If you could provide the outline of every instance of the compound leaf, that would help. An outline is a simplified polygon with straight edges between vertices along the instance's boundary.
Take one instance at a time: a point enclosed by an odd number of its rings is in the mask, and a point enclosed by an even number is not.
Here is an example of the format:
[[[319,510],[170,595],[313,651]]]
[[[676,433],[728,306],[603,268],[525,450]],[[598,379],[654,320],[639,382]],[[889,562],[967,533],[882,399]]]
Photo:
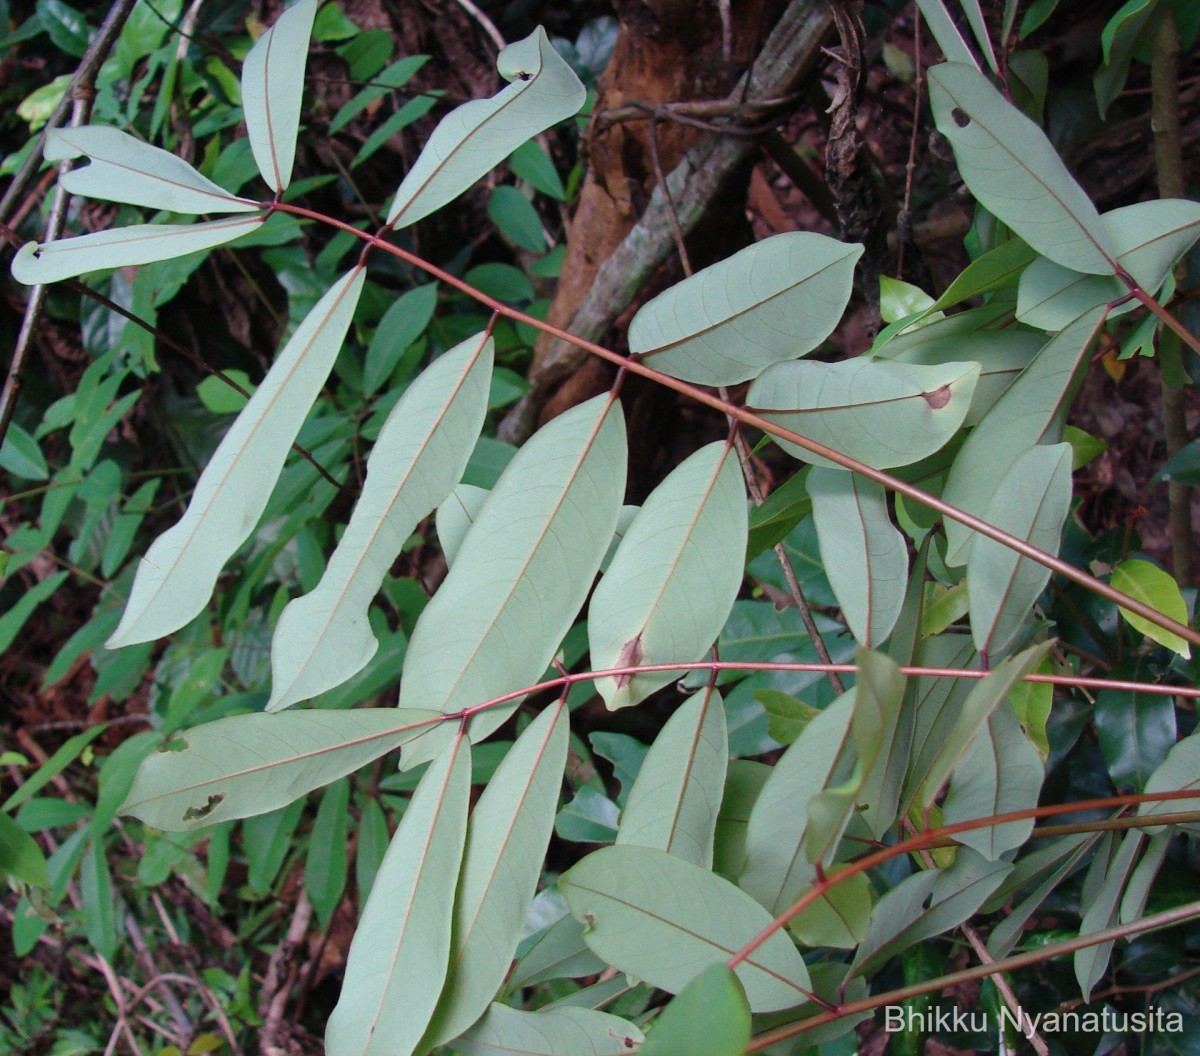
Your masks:
[[[363,287],[365,270],[357,266],[322,297],[293,335],[222,441],[196,483],[187,511],[176,525],[158,537],[140,563],[121,622],[106,644],[111,649],[159,638],[185,625],[205,607],[222,567],[251,533],[264,510],[288,452],[340,350]]]
[[[190,831],[226,820],[264,814],[284,806],[308,792],[352,772],[425,731],[437,714],[390,709],[312,710],[279,715],[251,714],[227,717],[178,734],[141,763],[121,810],[166,831]]]
[[[854,267],[864,248],[810,232],[789,232],[769,237],[686,279],[649,301],[634,317],[629,328],[629,350],[660,371],[701,385],[722,386],[750,380],[774,363],[795,359],[815,349],[832,331],[844,311],[852,289]]]
[[[554,49],[540,25],[530,36],[503,49],[497,58],[497,69],[510,84],[491,99],[470,101],[447,114],[439,123],[397,191],[387,217],[388,226],[406,227],[447,204],[510,155],[522,143],[578,111],[586,99],[585,88],[562,57]]]
[[[472,812],[455,906],[453,935],[448,982],[423,1043],[433,1048],[455,1037],[482,1016],[507,976],[532,901],[554,821],[567,753],[568,725],[565,705],[561,703],[544,710],[510,748]]]
[[[587,943],[606,962],[668,992],[679,993],[702,967],[728,960],[771,921],[770,914],[729,881],[678,857],[648,847],[613,846],[591,853],[560,878],[559,884],[575,917],[584,923]],[[805,963],[787,935],[779,931],[735,969],[753,1011],[762,1012],[794,1007],[809,999],[811,985]]]
[[[278,194],[286,189],[291,179],[298,133],[308,48],[319,0],[300,0],[282,14],[259,38],[243,62],[241,84],[244,115],[253,156],[263,179]]]
[[[693,695],[668,719],[645,757],[622,813],[616,844],[658,848],[707,869],[712,867],[715,829],[724,789],[729,752],[725,713],[721,694],[710,688]]]
[[[938,130],[951,142],[963,180],[979,202],[1043,255],[1065,267],[1092,274],[1113,275],[1116,251],[1095,207],[1069,172],[1041,129],[1002,96],[977,69],[952,61],[929,70],[930,98]]]
[[[448,496],[464,471],[484,421],[495,347],[491,335],[477,334],[440,357],[418,377],[389,414],[369,458],[365,484],[348,525],[316,588],[288,604],[277,623],[272,642],[272,695],[266,710],[275,711],[341,684],[367,664],[379,646],[368,622],[368,608],[405,541],[420,521]]]
[[[467,738],[460,736],[429,766],[407,807],[378,872],[351,945],[341,995],[326,1027],[327,1056],[413,1056],[433,1013],[448,971],[455,891],[464,848],[470,787],[471,751]]]
[[[247,217],[230,218],[188,225],[136,225],[63,239],[44,245],[30,241],[18,251],[11,265],[12,277],[27,285],[46,284],[92,272],[145,264],[174,258],[229,243],[250,233],[261,225],[267,215],[263,213]]]
[[[742,581],[748,520],[747,506],[738,457],[733,447],[716,441],[690,456],[657,487],[633,519],[592,598],[587,621],[593,670],[700,660],[724,626]],[[597,679],[597,688],[611,710],[635,704],[676,677],[673,671]]]
[[[46,161],[57,162],[82,157],[89,158],[90,165],[73,169],[60,177],[60,184],[72,194],[188,214],[257,212],[259,204],[233,194],[209,180],[180,158],[116,128],[98,125],[49,130],[44,151]]]
[[[921,366],[861,358],[834,363],[789,362],[772,366],[753,383],[746,398],[748,406],[763,417],[878,469],[907,465],[931,455],[947,443],[962,424],[969,409],[980,372],[979,364],[961,362],[932,366]],[[819,466],[841,467],[785,439],[779,445],[796,457]]]
[[[1000,479],[992,481],[993,494],[983,514],[983,520],[1051,554],[1057,554],[1062,530],[1070,506],[1072,450],[1068,443],[1032,448],[1020,456]],[[1002,652],[1018,634],[1050,577],[1050,569],[985,536],[973,542],[967,566],[967,582],[973,639],[979,652],[994,656]]]
[[[846,471],[817,468],[810,473],[808,484],[822,560],[843,615],[856,641],[867,647],[877,647],[891,634],[904,602],[909,559],[905,539],[889,518],[885,491],[881,485]]]

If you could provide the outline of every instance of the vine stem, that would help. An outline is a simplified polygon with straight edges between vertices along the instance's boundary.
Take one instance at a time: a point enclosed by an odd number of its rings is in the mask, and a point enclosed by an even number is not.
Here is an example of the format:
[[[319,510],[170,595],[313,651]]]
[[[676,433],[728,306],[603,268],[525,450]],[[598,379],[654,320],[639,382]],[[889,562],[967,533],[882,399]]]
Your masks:
[[[1164,615],[1152,607],[1104,583],[1089,574],[1011,534],[908,483],[755,414],[697,386],[655,370],[641,362],[531,316],[479,291],[462,279],[375,234],[359,230],[349,224],[313,210],[283,202],[263,202],[262,208],[307,217],[347,232],[377,248],[411,264],[505,317],[527,324],[633,373],[645,377],[760,431],[791,443],[908,497],[1047,568],[1193,644],[1200,646],[1200,633]],[[1089,345],[1102,325],[1100,320],[1088,340]]]
[[[761,662],[708,660],[685,663],[654,664],[626,666],[576,673],[569,673],[510,692],[431,721],[443,721],[472,715],[532,694],[602,677],[617,677],[649,673],[703,671],[783,671],[828,674],[831,669],[840,674],[857,674],[858,668],[853,664],[831,664],[800,662]],[[1082,689],[1117,690],[1155,695],[1179,696],[1194,699],[1200,698],[1200,687],[1182,687],[1123,680],[1033,673],[1025,676],[1024,681]],[[904,666],[899,669],[904,676],[983,679],[990,673],[977,669],[969,669]]]
[[[1141,793],[1091,799],[1018,810],[924,830],[912,836],[843,866],[837,874],[819,881],[730,958],[727,965],[731,970],[747,959],[777,932],[809,906],[825,895],[833,885],[854,875],[865,872],[895,857],[945,845],[955,834],[1014,822],[1093,810],[1118,809],[1145,803],[1158,803],[1179,800],[1200,799],[1200,787],[1160,793]],[[1146,826],[1165,824],[1158,815],[1128,819]],[[1030,838],[1039,838],[1045,834],[1035,829]]]
[[[1200,917],[1200,900],[1126,924],[1115,926],[999,960],[948,974],[912,985],[843,1004],[831,1011],[824,1011],[801,1021],[783,1026],[758,1036],[744,1052],[749,1054],[761,1051],[777,1043],[805,1033],[849,1015],[870,1011],[908,999],[998,974],[1020,969],[1089,947],[1178,924]]]

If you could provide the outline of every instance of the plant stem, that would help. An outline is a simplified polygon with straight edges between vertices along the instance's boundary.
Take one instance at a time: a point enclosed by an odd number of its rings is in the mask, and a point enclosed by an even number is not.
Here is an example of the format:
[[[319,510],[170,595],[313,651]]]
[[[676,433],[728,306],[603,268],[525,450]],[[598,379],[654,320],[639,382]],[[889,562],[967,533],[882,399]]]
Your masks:
[[[730,970],[743,962],[805,909],[824,896],[832,886],[854,875],[865,872],[901,855],[952,844],[952,837],[959,833],[1042,817],[1101,809],[1122,809],[1136,804],[1182,800],[1200,799],[1200,787],[1163,793],[1142,793],[1092,799],[1025,809],[929,829],[844,865],[832,876],[817,882],[803,895],[747,943],[727,962]],[[1130,828],[1165,824],[1161,815],[1128,818]],[[1098,823],[1081,823],[1073,831],[1091,831]],[[1030,838],[1038,838],[1044,834],[1035,828]]]
[[[1034,965],[1089,947],[1189,921],[1200,916],[1200,900],[1128,923],[1038,948],[997,961],[952,973],[906,987],[843,1004],[833,1011],[825,1011],[796,1023],[785,1025],[758,1036],[744,1052],[748,1054],[762,1051],[777,1043],[808,1032],[843,1017],[895,1004],[910,998]]]
[[[1151,123],[1154,139],[1158,187],[1161,198],[1183,198],[1186,194],[1181,138],[1178,90],[1179,42],[1174,13],[1169,6],[1162,11],[1153,44],[1151,61],[1152,107]],[[1192,541],[1191,488],[1173,480],[1168,482],[1169,525],[1175,578],[1182,585],[1190,585],[1192,578]],[[1162,412],[1168,459],[1188,443],[1184,391],[1170,385],[1164,372],[1161,384]]]
[[[910,484],[735,405],[706,390],[656,370],[643,363],[533,317],[479,291],[460,278],[377,235],[370,234],[324,214],[287,203],[266,202],[262,207],[308,217],[345,231],[421,269],[500,314],[539,329],[633,373],[643,376],[758,430],[787,441],[872,480],[962,524],[1182,638],[1200,647],[1200,632],[1167,617],[1150,606],[1115,589],[1087,573],[1013,535]],[[1088,343],[1094,338],[1105,320],[1101,317]]]

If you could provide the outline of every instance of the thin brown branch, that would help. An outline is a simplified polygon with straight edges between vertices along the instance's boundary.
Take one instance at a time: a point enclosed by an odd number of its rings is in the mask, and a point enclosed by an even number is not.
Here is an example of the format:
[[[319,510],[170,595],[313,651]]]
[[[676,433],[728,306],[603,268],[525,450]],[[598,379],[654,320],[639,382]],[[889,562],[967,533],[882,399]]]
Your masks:
[[[1161,14],[1152,48],[1151,67],[1152,97],[1152,126],[1159,193],[1162,198],[1182,198],[1186,196],[1186,182],[1183,157],[1179,97],[1179,39],[1173,10],[1168,7]],[[1193,573],[1192,546],[1191,487],[1176,481],[1168,481],[1168,517],[1175,579],[1184,586],[1191,583]],[[1164,370],[1161,385],[1162,415],[1168,459],[1188,444],[1189,440],[1183,389],[1170,385]]]
[[[840,1005],[836,1010],[823,1012],[797,1023],[788,1024],[759,1035],[744,1052],[748,1054],[762,1051],[780,1042],[799,1036],[844,1017],[898,1003],[908,999],[1041,963],[1086,948],[1186,922],[1200,917],[1200,900],[1128,923],[1048,945],[994,962],[948,974],[912,985]]]

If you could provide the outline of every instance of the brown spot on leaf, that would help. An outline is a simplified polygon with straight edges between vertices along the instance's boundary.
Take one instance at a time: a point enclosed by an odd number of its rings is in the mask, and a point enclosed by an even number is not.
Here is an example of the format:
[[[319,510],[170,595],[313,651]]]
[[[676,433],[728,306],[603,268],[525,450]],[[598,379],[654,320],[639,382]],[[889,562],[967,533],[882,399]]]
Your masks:
[[[625,644],[618,655],[615,667],[624,668],[640,666],[643,656],[643,649],[640,634]],[[618,688],[623,688],[629,685],[634,676],[630,673],[624,673],[616,676],[615,680]]]
[[[950,401],[952,394],[951,389],[949,385],[944,385],[935,391],[923,394],[924,398],[932,409],[937,410],[944,408]]]

